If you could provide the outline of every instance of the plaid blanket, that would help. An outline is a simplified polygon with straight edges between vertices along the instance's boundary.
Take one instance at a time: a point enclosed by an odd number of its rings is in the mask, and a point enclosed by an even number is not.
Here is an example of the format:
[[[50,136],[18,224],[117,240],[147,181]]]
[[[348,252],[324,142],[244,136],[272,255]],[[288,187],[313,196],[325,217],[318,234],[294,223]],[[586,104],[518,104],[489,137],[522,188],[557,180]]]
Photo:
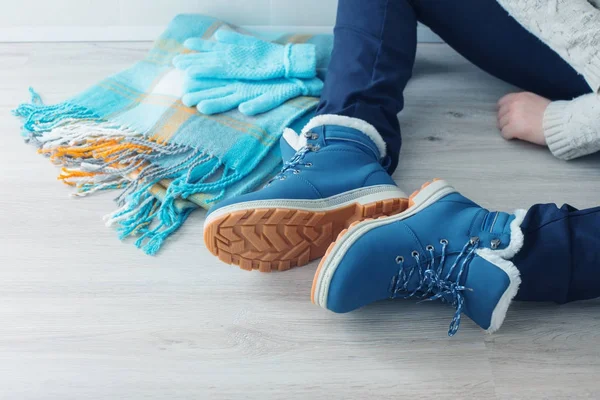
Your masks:
[[[40,152],[62,167],[59,179],[75,188],[74,196],[84,196],[100,190],[120,189],[122,193],[117,197],[118,209],[106,217],[107,225],[116,225],[121,239],[136,235],[135,244],[149,254],[156,253],[166,238],[180,227],[192,211],[199,207],[207,208],[215,202],[253,190],[263,183],[279,170],[281,161],[278,142],[284,127],[300,128],[311,115],[319,100],[313,97],[298,97],[269,112],[253,117],[244,116],[236,110],[213,116],[200,114],[195,108],[186,107],[181,103],[183,72],[175,69],[171,65],[173,57],[189,51],[181,44],[190,37],[211,38],[217,29],[242,30],[211,17],[199,15],[178,15],[155,43],[145,58],[131,67],[102,81],[69,100],[55,105],[45,105],[32,89],[32,101],[17,108],[13,113],[23,119],[23,135],[27,141],[37,146]],[[286,43],[316,43],[319,65],[326,65],[332,46],[332,37],[328,35],[271,35],[263,39]]]

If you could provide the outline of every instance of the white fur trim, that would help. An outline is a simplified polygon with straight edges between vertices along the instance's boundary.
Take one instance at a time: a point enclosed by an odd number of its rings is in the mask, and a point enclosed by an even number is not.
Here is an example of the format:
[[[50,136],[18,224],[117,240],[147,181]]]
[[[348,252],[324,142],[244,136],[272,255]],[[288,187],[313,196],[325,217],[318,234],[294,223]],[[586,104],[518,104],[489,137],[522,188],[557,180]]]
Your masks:
[[[498,252],[485,248],[476,250],[476,254],[504,271],[508,275],[510,282],[509,286],[501,297],[493,311],[490,326],[485,332],[491,334],[498,330],[501,326],[505,318],[508,309],[512,300],[517,294],[521,282],[520,273],[516,266],[511,262],[498,256]]]
[[[306,146],[307,142],[307,138],[303,135],[298,135],[298,133],[292,129],[286,127],[283,132],[283,139],[296,151],[300,150],[302,147]]]
[[[326,125],[335,125],[355,129],[360,131],[370,138],[376,146],[380,154],[380,158],[384,158],[387,154],[386,149],[386,144],[382,137],[376,129],[375,127],[363,120],[356,118],[332,114],[317,115],[309,121],[302,131],[302,135],[314,128]]]
[[[527,211],[523,209],[518,209],[514,211],[515,219],[511,222],[510,226],[511,232],[511,237],[509,245],[506,248],[492,251],[494,254],[505,259],[511,259],[516,254],[520,251],[524,243],[524,236],[520,227],[527,213]]]

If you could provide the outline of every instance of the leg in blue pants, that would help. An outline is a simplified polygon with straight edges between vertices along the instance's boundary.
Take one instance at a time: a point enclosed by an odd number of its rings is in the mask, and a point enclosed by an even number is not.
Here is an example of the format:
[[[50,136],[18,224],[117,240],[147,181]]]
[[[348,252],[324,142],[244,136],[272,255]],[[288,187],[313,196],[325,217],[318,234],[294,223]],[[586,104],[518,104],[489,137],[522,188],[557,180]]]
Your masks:
[[[416,47],[416,22],[420,21],[427,25],[457,51],[485,71],[509,83],[553,100],[569,100],[592,91],[585,80],[551,49],[527,31],[494,0],[339,0],[334,49],[317,114],[338,114],[362,119],[376,127],[388,146],[389,170],[391,174],[397,166],[401,143],[400,129],[397,116],[404,106],[403,92],[412,72]],[[566,302],[600,296],[600,209],[578,211],[568,206],[559,209],[553,205],[536,205],[530,209],[522,226],[525,236],[524,248],[513,260],[522,273],[523,283],[517,298],[523,300]]]
[[[335,32],[334,48],[317,114],[336,114],[362,119],[375,126],[386,142],[390,159],[388,171],[392,173],[397,167],[401,144],[400,130],[397,115],[404,107],[403,91],[412,74],[416,49],[416,32],[417,20],[427,25],[457,51],[485,71],[509,83],[553,100],[569,100],[592,91],[585,80],[556,53],[519,24],[494,0],[339,0]]]
[[[501,7],[496,0],[415,0],[418,20],[428,26],[458,52],[481,69],[506,82],[552,100],[570,100],[592,91],[585,79],[556,53],[524,28]]]
[[[524,245],[520,252],[514,257],[513,262],[521,272],[522,284],[515,299],[525,301],[551,301],[563,303],[600,297],[600,207],[586,210],[578,210],[568,205],[559,208],[553,204],[531,206],[521,227],[525,237]]]
[[[376,128],[387,144],[388,172],[392,173],[397,166],[401,143],[400,129],[397,115],[404,107],[403,92],[411,76],[415,58],[417,38],[417,20],[412,5],[406,0],[340,0],[334,34],[334,46],[320,103],[316,114],[336,114],[365,120]]]

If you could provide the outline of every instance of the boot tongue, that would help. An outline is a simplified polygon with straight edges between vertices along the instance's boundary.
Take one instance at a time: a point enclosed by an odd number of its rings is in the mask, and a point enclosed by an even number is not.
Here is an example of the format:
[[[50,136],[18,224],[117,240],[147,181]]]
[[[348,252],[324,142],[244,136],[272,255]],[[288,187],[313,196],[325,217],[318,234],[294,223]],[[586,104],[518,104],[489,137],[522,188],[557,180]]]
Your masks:
[[[511,224],[515,219],[515,215],[504,212],[489,212],[480,214],[474,222],[474,230],[470,233],[474,236],[478,236],[481,240],[483,247],[490,248],[493,250],[502,250],[507,248],[511,242]]]
[[[283,134],[280,140],[280,146],[283,162],[287,161],[291,159],[299,149],[307,144],[306,139],[303,134],[299,134],[296,132],[301,132],[302,128],[314,117],[314,112],[307,112],[302,116],[293,121],[288,128],[284,129]]]
[[[514,215],[504,212],[490,212],[486,217],[483,223],[483,231],[493,233],[500,235],[510,234],[510,223],[515,219]]]
[[[294,157],[295,153],[307,144],[305,135],[298,135],[294,130],[290,129],[285,129],[282,136],[280,140],[280,148],[283,162],[288,161]]]

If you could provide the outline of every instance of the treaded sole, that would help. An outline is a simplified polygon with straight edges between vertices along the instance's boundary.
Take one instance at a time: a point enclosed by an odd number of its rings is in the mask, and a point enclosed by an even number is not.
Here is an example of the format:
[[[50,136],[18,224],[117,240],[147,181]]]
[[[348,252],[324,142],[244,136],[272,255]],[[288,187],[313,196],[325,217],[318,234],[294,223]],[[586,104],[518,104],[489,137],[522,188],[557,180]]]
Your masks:
[[[364,204],[354,203],[335,209],[324,211],[314,211],[279,208],[264,208],[231,212],[210,222],[204,229],[204,241],[210,252],[226,263],[236,265],[245,270],[258,270],[262,272],[282,271],[305,264],[324,255],[329,246],[339,233],[355,222],[371,218],[394,215],[403,211],[408,207],[409,199],[395,198]]]

